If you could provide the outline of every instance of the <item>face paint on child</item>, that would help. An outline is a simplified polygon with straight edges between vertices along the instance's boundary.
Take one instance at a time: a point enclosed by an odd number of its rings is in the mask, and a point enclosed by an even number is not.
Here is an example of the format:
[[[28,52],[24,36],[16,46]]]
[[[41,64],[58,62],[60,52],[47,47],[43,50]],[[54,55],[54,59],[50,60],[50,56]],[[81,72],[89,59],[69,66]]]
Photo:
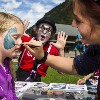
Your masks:
[[[15,43],[11,36],[12,33],[17,33],[17,29],[15,28],[11,28],[6,35],[4,39],[4,48],[8,50],[9,49],[10,49],[15,46]]]

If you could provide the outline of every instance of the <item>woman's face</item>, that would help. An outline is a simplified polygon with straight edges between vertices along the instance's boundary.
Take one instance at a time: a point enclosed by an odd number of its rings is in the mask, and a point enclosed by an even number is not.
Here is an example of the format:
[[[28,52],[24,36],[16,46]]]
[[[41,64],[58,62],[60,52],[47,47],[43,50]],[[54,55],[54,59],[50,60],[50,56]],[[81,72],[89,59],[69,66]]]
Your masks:
[[[91,33],[91,28],[89,22],[88,22],[84,19],[78,14],[75,12],[74,11],[74,15],[75,13],[73,21],[72,23],[72,26],[77,27],[79,32],[80,32],[81,36],[81,41],[84,43],[86,43],[90,41]]]
[[[15,24],[7,30],[2,37],[4,38],[2,38],[3,40],[3,44],[2,53],[4,57],[8,57],[11,58],[16,56],[19,50],[20,46],[21,42],[22,44],[21,38],[24,32],[24,29],[22,25],[18,24]]]
[[[80,33],[82,37],[81,36],[81,41],[86,44],[88,43],[89,44],[100,44],[100,38],[99,40],[100,35],[99,37],[100,34],[100,32],[99,34],[96,30],[92,30],[92,25],[90,24],[90,20],[87,20],[89,19],[84,17],[78,12],[80,12],[78,7],[75,6],[77,6],[75,3],[74,13],[74,20],[73,18],[72,26],[76,27],[77,29],[78,27],[78,30]],[[75,0],[73,1],[75,2]]]

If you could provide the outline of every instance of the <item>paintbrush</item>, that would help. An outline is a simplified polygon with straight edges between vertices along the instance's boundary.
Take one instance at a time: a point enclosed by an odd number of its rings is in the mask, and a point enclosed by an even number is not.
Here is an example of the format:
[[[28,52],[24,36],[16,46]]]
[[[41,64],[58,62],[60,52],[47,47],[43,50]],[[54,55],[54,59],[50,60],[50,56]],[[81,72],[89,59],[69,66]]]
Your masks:
[[[40,47],[40,46],[28,45],[30,48]],[[24,43],[21,43],[20,46],[24,46]]]

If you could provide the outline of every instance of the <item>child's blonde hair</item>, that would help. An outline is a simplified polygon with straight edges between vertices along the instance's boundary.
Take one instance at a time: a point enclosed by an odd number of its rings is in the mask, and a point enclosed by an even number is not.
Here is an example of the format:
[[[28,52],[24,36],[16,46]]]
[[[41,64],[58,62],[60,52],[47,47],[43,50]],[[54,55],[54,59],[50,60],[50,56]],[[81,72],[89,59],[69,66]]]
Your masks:
[[[22,23],[21,19],[16,16],[15,15],[3,12],[0,12],[0,34],[5,32],[13,25],[18,23],[23,25],[23,29],[24,28],[23,21]]]

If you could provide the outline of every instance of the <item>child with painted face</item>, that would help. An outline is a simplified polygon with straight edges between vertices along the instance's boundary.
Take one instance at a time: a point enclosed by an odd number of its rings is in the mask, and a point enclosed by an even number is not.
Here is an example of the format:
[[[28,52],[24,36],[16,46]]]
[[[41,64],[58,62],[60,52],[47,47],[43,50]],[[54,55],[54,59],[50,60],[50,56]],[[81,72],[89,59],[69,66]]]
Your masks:
[[[11,58],[15,57],[17,54],[19,50],[20,46],[21,42],[22,44],[21,38],[24,32],[24,26],[21,20],[17,17],[11,14],[6,13],[2,12],[0,12],[0,42],[1,40],[0,47],[0,100],[18,100],[15,94],[15,85],[14,87],[15,74],[13,69],[14,67],[10,65]]]
[[[22,41],[25,42],[31,41],[34,40],[34,39],[42,42],[44,51],[46,51],[51,55],[59,56],[60,55],[64,55],[64,48],[66,43],[67,35],[66,37],[65,32],[63,32],[59,33],[58,38],[59,40],[59,37],[63,37],[62,38],[57,44],[59,45],[51,45],[54,43],[50,43],[50,40],[55,33],[56,33],[56,28],[55,23],[51,18],[45,17],[47,18],[43,18],[41,19],[36,22],[34,30],[36,35],[36,38],[30,36],[26,36],[26,35],[22,37]],[[19,67],[17,71],[17,80],[20,81],[26,81],[28,77],[29,77],[32,70],[33,69],[34,69],[35,62],[36,60],[34,56],[35,55],[32,55],[27,49],[26,50],[24,46],[20,46],[22,47],[20,49],[22,53],[20,54],[19,59],[19,64],[18,62]],[[41,77],[45,77],[47,73],[46,72],[48,68],[48,65],[44,63],[40,64],[35,65],[37,66],[37,67],[35,72],[37,73],[35,79],[31,81],[41,82]],[[62,44],[61,42],[62,40]]]

